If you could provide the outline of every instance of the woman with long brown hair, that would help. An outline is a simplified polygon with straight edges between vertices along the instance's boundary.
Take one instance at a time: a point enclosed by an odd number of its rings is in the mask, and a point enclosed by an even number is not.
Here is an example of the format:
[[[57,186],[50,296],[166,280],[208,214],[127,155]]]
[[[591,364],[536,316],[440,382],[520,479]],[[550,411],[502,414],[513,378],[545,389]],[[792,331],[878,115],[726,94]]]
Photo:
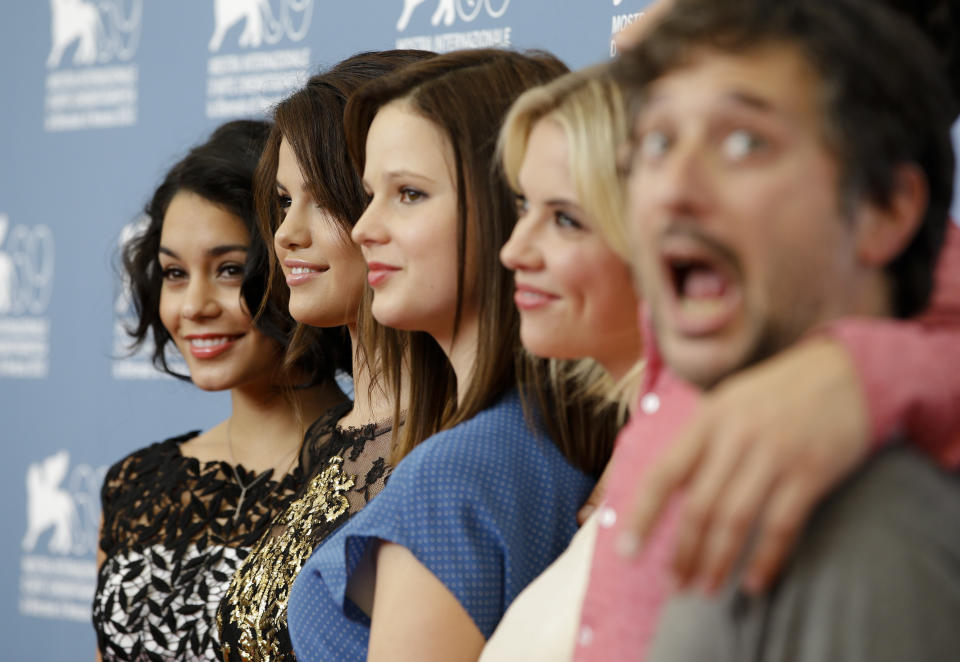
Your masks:
[[[615,422],[609,409],[595,416],[595,404],[564,390],[560,367],[522,353],[510,275],[496,257],[516,221],[515,197],[495,167],[496,134],[510,104],[525,88],[548,81],[567,70],[554,56],[489,50],[449,53],[372,82],[351,99],[344,118],[351,152],[371,201],[352,232],[366,259],[374,295],[372,313],[380,323],[408,332],[409,395],[396,401],[407,404],[407,423],[399,434],[395,456],[402,459],[383,492],[355,518],[321,545],[304,567],[290,598],[290,628],[298,660],[447,660],[474,659],[514,596],[564,548],[576,529],[575,514],[608,456]],[[383,355],[395,394],[400,394],[402,354],[386,346]]]
[[[235,574],[217,615],[224,660],[295,660],[287,628],[287,598],[294,579],[315,546],[381,491],[390,472],[393,399],[380,383],[377,356],[366,351],[361,336],[381,334],[369,314],[369,297],[365,297],[365,264],[358,248],[350,241],[350,231],[364,209],[365,197],[360,179],[347,154],[342,115],[349,96],[364,83],[404,65],[433,56],[420,50],[360,53],[316,75],[275,109],[274,124],[258,169],[256,192],[264,251],[272,278],[266,292],[250,287],[248,297],[272,303],[268,306],[287,308],[298,323],[285,360],[293,364],[330,342],[330,335],[345,334],[352,349],[353,404],[343,401],[320,416],[307,432],[300,457],[305,483],[299,494],[278,517]]]

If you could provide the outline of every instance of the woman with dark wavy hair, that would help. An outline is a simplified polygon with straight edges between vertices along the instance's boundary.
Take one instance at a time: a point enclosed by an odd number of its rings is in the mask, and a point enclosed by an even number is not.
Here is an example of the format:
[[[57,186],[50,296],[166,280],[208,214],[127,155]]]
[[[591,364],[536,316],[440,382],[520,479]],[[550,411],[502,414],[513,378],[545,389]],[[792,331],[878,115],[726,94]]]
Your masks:
[[[293,323],[282,309],[268,311],[269,327],[258,328],[240,294],[243,280],[267,279],[266,270],[251,274],[247,263],[256,249],[253,174],[270,129],[266,122],[238,121],[225,124],[171,168],[146,207],[147,225],[123,250],[123,262],[131,287],[138,324],[130,330],[135,346],[150,343],[156,367],[208,391],[231,391],[230,417],[208,430],[189,432],[140,449],[109,468],[102,490],[103,517],[100,537],[99,570],[92,615],[103,660],[177,659],[216,660],[214,617],[218,603],[236,567],[303,482],[298,460],[304,424],[346,399],[334,381],[334,370],[349,363],[349,353],[334,342],[290,365],[281,361]],[[179,352],[190,375],[175,373],[166,353]]]

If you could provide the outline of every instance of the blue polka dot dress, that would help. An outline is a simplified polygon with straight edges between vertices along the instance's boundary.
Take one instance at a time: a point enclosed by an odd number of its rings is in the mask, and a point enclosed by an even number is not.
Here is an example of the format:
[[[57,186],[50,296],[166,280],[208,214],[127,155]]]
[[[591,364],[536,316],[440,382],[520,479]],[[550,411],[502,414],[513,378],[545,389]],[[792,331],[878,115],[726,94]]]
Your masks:
[[[527,424],[517,392],[510,392],[492,407],[460,425],[437,434],[415,448],[396,468],[384,491],[313,552],[294,584],[288,604],[288,622],[296,656],[300,662],[366,660],[370,621],[345,595],[347,583],[372,539],[378,538],[399,544],[410,550],[455,596],[487,639],[514,598],[565,549],[576,530],[575,514],[593,487],[593,480],[571,465],[541,428]]]

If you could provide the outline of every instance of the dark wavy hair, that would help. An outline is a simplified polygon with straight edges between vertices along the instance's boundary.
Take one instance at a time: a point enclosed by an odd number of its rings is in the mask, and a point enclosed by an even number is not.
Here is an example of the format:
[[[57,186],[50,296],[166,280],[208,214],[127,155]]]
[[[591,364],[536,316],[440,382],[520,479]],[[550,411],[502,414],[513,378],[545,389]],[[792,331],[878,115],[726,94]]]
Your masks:
[[[127,330],[133,341],[130,350],[135,350],[151,337],[154,345],[152,361],[159,370],[183,380],[190,380],[189,376],[173,370],[168,364],[165,351],[172,338],[160,319],[159,307],[162,278],[158,257],[164,217],[173,198],[180,192],[193,193],[231,213],[243,222],[251,238],[243,282],[265,287],[268,272],[258,266],[261,259],[257,255],[257,220],[254,203],[253,176],[271,128],[267,121],[237,120],[226,123],[215,130],[205,142],[193,148],[169,170],[144,210],[147,218],[146,227],[121,248],[122,267],[130,283],[130,292],[136,317],[135,324]],[[286,311],[268,305],[264,321],[256,327],[284,347],[288,341],[294,324]],[[336,364],[326,356],[305,356],[298,366],[302,371],[300,377],[313,384],[331,377]]]
[[[289,289],[283,283],[283,275],[273,248],[273,236],[283,220],[275,188],[280,142],[286,139],[294,153],[312,198],[337,221],[344,241],[350,242],[350,231],[365,208],[366,198],[361,181],[348,156],[343,129],[343,111],[351,94],[367,82],[406,65],[432,57],[434,53],[417,50],[389,50],[359,53],[311,77],[304,86],[279,103],[274,110],[274,121],[255,174],[254,194],[258,223],[254,235],[256,272],[266,274],[266,278],[244,279],[242,293],[251,309],[257,311],[257,322],[269,327],[275,314],[288,319]],[[352,370],[349,337],[344,327],[325,329],[296,322],[284,363],[295,364],[308,357],[333,351],[337,367],[347,372]],[[368,310],[370,294],[366,289],[360,309],[361,345],[363,337],[390,331],[372,329],[373,321],[362,312]]]

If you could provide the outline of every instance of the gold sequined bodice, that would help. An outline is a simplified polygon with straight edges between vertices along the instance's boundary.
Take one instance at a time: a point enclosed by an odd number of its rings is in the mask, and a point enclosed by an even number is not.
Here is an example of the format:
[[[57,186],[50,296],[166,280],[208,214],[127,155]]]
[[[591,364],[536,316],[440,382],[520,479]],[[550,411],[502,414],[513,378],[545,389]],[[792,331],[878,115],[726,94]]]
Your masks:
[[[390,425],[372,425],[361,428],[341,429],[335,425],[345,410],[337,408],[311,427],[307,440],[313,476],[306,481],[304,489],[274,521],[273,527],[254,547],[234,575],[217,615],[223,659],[228,662],[270,662],[295,660],[287,628],[287,606],[290,590],[301,568],[317,545],[381,490],[389,474]]]

